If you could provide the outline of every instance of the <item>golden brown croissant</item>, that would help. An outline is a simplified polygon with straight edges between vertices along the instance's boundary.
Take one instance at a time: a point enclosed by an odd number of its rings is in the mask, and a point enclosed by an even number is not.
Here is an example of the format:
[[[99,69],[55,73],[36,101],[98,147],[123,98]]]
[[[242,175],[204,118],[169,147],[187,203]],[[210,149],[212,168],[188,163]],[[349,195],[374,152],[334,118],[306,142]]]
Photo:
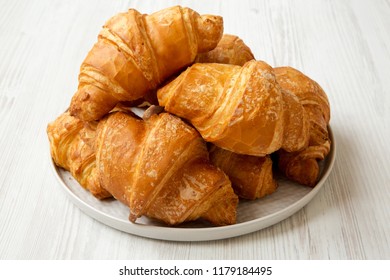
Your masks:
[[[254,199],[263,197],[274,192],[277,187],[277,183],[273,176],[272,165],[272,161],[270,156],[259,157],[234,153],[218,147],[214,145],[210,145],[210,160],[216,166],[222,169],[228,176],[232,183],[235,192],[239,197],[247,199]],[[242,66],[247,62],[255,58],[248,46],[238,37],[234,35],[224,34],[216,48],[206,53],[199,54],[194,62],[203,63],[215,63],[230,64]]]
[[[284,144],[283,148],[290,151],[297,151],[308,145],[309,137],[308,135],[309,131],[309,127],[308,118],[305,111],[300,103],[298,98],[289,92],[282,90],[282,94],[285,110],[284,117],[285,121],[284,132]],[[239,37],[232,35],[224,34],[216,48],[206,53],[199,54],[196,61],[206,63],[218,63],[239,65],[242,66],[247,62],[254,59],[254,57],[250,49]],[[305,134],[305,138],[301,136]]]
[[[272,68],[266,62],[251,60],[242,67],[233,65],[210,63],[195,63],[174,80],[158,90],[158,96],[159,104],[165,107],[165,110],[186,119],[192,123],[206,141],[211,142],[220,147],[237,153],[260,156],[272,153],[282,147],[286,150],[291,151],[302,149],[307,145],[308,135],[308,122],[304,111],[296,98],[290,95],[285,97],[275,78]]]
[[[273,176],[272,167],[272,161],[270,156],[260,157],[237,154],[220,148],[214,145],[212,145],[210,149],[210,159],[213,164],[223,170],[228,176],[232,183],[235,192],[239,197],[247,199],[254,199],[263,197],[274,192],[277,187],[277,183]]]
[[[209,51],[217,45],[223,33],[223,21],[221,17],[209,15],[200,15],[191,9],[174,6],[149,15],[144,15],[133,9],[129,10],[125,13],[121,13],[108,20],[99,34],[97,42],[90,51],[82,64],[80,69],[78,90],[71,100],[70,113],[85,121],[97,120],[107,113],[120,101],[132,101],[143,97],[151,91],[155,90],[165,79],[184,67],[192,63],[198,53]]]
[[[59,166],[69,171],[72,175],[83,187],[87,189],[96,197],[100,199],[106,198],[111,196],[109,192],[101,187],[97,174],[95,158],[95,140],[96,128],[93,123],[84,123],[74,117],[70,116],[69,112],[65,112],[54,121],[48,125],[47,130],[50,143],[51,153],[53,159],[57,166]]]
[[[199,54],[196,58],[195,62],[204,63],[215,63],[230,64],[242,66],[248,61],[254,59],[254,55],[252,53],[250,48],[237,36],[228,34],[224,34],[216,47],[212,50],[208,52]]]
[[[284,90],[298,97],[299,101],[303,106],[310,119],[310,134],[309,147],[299,152],[290,153],[282,150],[278,152],[279,161],[278,166],[285,174],[289,178],[302,184],[314,187],[318,179],[320,169],[317,161],[324,159],[330,150],[330,141],[327,128],[330,118],[330,108],[328,99],[322,88],[314,81],[296,69],[289,67],[279,67],[275,69],[275,74],[278,82]]]
[[[139,217],[143,215],[163,221],[168,224],[173,225],[202,218],[216,225],[235,224],[238,199],[233,190],[227,176],[209,162],[207,149],[205,143],[196,130],[185,123],[179,118],[167,113],[152,116],[148,119],[142,120],[132,115],[121,112],[115,112],[100,122],[98,127],[97,148],[97,163],[100,182],[114,197],[129,206],[131,213],[129,219],[133,222]]]

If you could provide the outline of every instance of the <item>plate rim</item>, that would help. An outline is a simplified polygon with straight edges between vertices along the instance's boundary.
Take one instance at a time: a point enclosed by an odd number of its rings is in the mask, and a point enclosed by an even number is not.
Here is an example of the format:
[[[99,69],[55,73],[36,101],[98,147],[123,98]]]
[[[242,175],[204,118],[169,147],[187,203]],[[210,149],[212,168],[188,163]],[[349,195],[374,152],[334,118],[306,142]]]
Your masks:
[[[109,214],[103,212],[84,201],[71,190],[63,180],[59,172],[60,167],[56,166],[50,154],[51,168],[58,181],[71,200],[82,212],[105,225],[127,233],[143,237],[161,240],[174,241],[207,241],[225,239],[239,236],[254,232],[268,227],[278,223],[293,215],[308,204],[318,193],[322,188],[325,182],[332,171],[336,156],[336,145],[333,131],[329,124],[328,129],[331,145],[330,151],[325,160],[325,164],[323,172],[319,181],[308,193],[293,203],[280,210],[262,217],[236,224],[216,227],[192,228],[188,228],[139,224],[123,220]]]

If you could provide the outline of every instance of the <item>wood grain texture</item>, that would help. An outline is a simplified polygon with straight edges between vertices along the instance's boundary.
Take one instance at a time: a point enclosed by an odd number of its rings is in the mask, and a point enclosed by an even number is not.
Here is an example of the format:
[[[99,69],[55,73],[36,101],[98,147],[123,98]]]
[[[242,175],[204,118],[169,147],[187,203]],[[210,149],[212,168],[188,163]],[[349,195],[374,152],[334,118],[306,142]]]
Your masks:
[[[388,143],[390,136],[390,2],[385,0],[365,1],[338,1],[334,0],[298,1],[245,0],[235,1],[59,1],[36,1],[17,0],[2,2],[0,13],[0,206],[0,259],[390,259],[390,153]],[[225,240],[195,243],[158,241],[126,234],[101,224],[83,213],[71,202],[59,186],[51,170],[46,124],[66,109],[77,86],[77,77],[80,64],[95,41],[98,31],[109,17],[128,8],[135,8],[146,14],[176,4],[188,6],[202,13],[220,14],[224,17],[226,33],[237,34],[250,46],[257,59],[263,60],[274,66],[290,65],[301,70],[320,83],[329,96],[332,112],[331,123],[337,142],[337,158],[333,171],[324,187],[308,205],[291,217],[273,226],[251,234]]]

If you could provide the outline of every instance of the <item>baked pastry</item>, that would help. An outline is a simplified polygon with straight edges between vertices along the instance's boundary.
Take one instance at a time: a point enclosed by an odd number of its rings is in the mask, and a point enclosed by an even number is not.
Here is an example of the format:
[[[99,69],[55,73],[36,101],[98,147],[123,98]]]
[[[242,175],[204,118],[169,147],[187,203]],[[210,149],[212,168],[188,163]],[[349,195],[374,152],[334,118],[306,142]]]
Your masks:
[[[197,54],[215,48],[223,33],[223,17],[210,15],[200,15],[191,9],[176,6],[148,15],[142,14],[132,8],[124,13],[120,13],[108,20],[99,34],[97,43],[92,48],[83,62],[80,69],[78,89],[72,99],[70,109],[70,114],[86,121],[97,120],[107,113],[120,101],[129,101],[138,100],[153,91],[169,77],[194,61]]]
[[[278,166],[288,178],[304,185],[313,186],[317,183],[320,171],[318,161],[323,159],[329,154],[331,143],[328,132],[328,126],[330,118],[330,108],[328,99],[326,94],[318,83],[308,77],[301,72],[291,67],[276,67],[275,72],[276,78],[281,87],[286,91],[296,96],[299,100],[309,117],[310,123],[310,133],[309,146],[301,151],[292,153],[282,150],[278,151]]]
[[[103,119],[98,125],[97,148],[97,160],[98,174],[102,186],[106,189],[117,199],[129,206],[131,212],[129,218],[132,222],[143,215],[163,221],[171,226],[201,218],[209,221],[215,225],[226,225],[236,223],[236,208],[238,201],[228,178],[224,173],[209,162],[206,144],[194,128],[188,125],[179,118],[167,113],[155,114],[144,120],[140,119],[133,115],[122,112],[116,112]]]
[[[68,111],[59,116],[56,120],[48,124],[47,131],[50,143],[51,156],[56,165],[69,171],[72,175],[80,184],[82,186],[88,190],[96,197],[100,199],[111,197],[111,195],[108,191],[101,187],[97,174],[95,156],[95,149],[96,123],[84,123],[74,117],[70,116]]]
[[[263,197],[274,192],[277,187],[277,183],[274,178],[272,169],[273,165],[270,155],[260,157],[234,153],[218,147],[214,145],[210,145],[210,159],[213,164],[223,170],[228,176],[231,181],[235,192],[239,197],[252,200]],[[249,47],[237,36],[228,34],[224,34],[216,48],[206,53],[199,54],[194,62],[203,63],[215,63],[230,64],[242,66],[249,61],[255,59]]]
[[[212,145],[210,149],[210,159],[213,164],[218,167],[226,173],[231,181],[235,192],[239,197],[251,200],[264,197],[265,196],[273,193],[277,187],[277,183],[273,175],[273,164],[270,156],[268,155],[263,157],[251,156],[234,153],[220,148],[214,145]]]
[[[326,95],[318,84],[297,70],[289,67],[272,68],[267,63],[255,60],[252,51],[239,37],[223,33],[223,20],[220,16],[200,15],[191,9],[175,6],[146,16],[133,9],[108,19],[97,40],[80,67],[78,91],[73,96],[69,110],[48,125],[47,129],[53,161],[59,166],[68,170],[77,181],[99,199],[113,196],[130,208],[129,221],[134,222],[143,215],[173,225],[202,218],[217,226],[235,224],[238,198],[251,199],[261,198],[274,192],[278,185],[273,175],[271,153],[277,154],[278,166],[288,178],[313,187],[318,180],[319,168],[318,162],[330,152],[330,143],[327,127],[330,116],[329,102]],[[152,104],[160,104],[149,108],[141,119],[129,111],[129,107],[136,106],[144,107]],[[208,152],[205,140],[210,142]]]
[[[230,64],[242,66],[248,61],[255,59],[253,54],[250,48],[244,43],[242,39],[237,36],[228,34],[224,34],[218,44],[214,49],[210,51],[205,53],[201,53],[196,57],[195,62],[204,63],[215,63]]]
[[[296,98],[290,95],[285,98],[283,93],[275,78],[272,68],[264,62],[252,60],[241,66],[211,63],[196,63],[180,74],[177,78],[158,90],[157,95],[159,103],[167,111],[188,120],[200,133],[205,140],[225,149],[238,153],[259,156],[263,156],[276,151],[283,147],[286,151],[293,151],[302,149],[307,145],[308,133],[308,124],[305,113]]]

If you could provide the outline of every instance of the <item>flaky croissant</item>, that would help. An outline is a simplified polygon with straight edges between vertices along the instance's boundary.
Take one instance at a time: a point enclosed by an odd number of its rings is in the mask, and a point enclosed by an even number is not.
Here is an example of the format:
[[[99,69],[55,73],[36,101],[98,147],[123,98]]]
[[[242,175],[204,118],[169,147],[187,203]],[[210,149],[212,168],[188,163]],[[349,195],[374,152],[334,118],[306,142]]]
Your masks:
[[[198,63],[194,64],[172,81],[158,90],[157,96],[159,103],[165,110],[190,121],[200,133],[205,140],[225,149],[238,153],[259,156],[263,156],[283,148],[288,151],[299,150],[307,146],[308,138],[308,121],[305,113],[297,98],[290,94],[284,94],[277,82],[272,68],[264,62],[253,60],[245,63],[243,67],[232,65],[209,63]]]
[[[82,186],[87,189],[96,197],[100,199],[111,197],[111,195],[108,191],[101,187],[97,174],[95,158],[95,142],[96,128],[94,123],[84,123],[74,117],[70,116],[69,112],[65,112],[59,116],[56,120],[50,123],[47,128],[48,138],[49,136],[51,154],[56,165],[68,170],[72,175],[80,184]]]
[[[238,36],[229,34],[224,34],[216,47],[212,50],[208,52],[198,54],[194,62],[205,63],[215,63],[230,64],[242,66],[248,61],[249,61],[255,58],[251,50]]]
[[[179,118],[167,113],[150,116],[147,120],[142,120],[132,115],[117,111],[101,121],[98,126],[97,149],[97,163],[100,182],[114,197],[129,206],[131,213],[129,219],[133,222],[139,217],[143,215],[163,221],[168,224],[173,225],[202,218],[216,225],[235,224],[238,199],[234,193],[228,178],[223,172],[215,167],[209,162],[206,144],[195,129],[185,123]]]
[[[330,118],[330,108],[327,96],[319,84],[299,71],[291,67],[276,67],[275,72],[276,78],[278,82],[284,90],[296,96],[304,108],[310,120],[310,133],[309,146],[305,149],[301,151],[293,153],[281,150],[278,153],[278,166],[289,179],[293,180],[305,185],[314,186],[318,180],[320,169],[317,161],[324,159],[329,154],[331,142],[328,133],[328,126]]]
[[[263,197],[274,192],[277,187],[277,183],[273,175],[273,165],[271,157],[269,155],[261,157],[234,153],[218,147],[214,145],[210,145],[210,159],[213,164],[223,170],[228,176],[231,181],[235,192],[239,197],[247,199],[255,199]],[[206,53],[199,54],[194,62],[207,63],[215,63],[230,64],[242,66],[247,62],[255,58],[248,46],[237,36],[228,34],[224,34],[216,48]]]
[[[261,157],[237,154],[220,148],[216,146],[212,145],[210,149],[210,161],[226,173],[231,181],[235,192],[239,197],[247,199],[257,199],[273,193],[277,187],[277,183],[274,178],[272,170],[273,166],[271,158],[269,155]]]
[[[78,90],[71,100],[70,113],[85,121],[97,120],[107,113],[120,101],[132,101],[142,98],[151,91],[155,90],[165,79],[184,67],[192,63],[198,53],[209,51],[217,45],[223,33],[223,22],[222,17],[209,15],[200,15],[191,9],[175,6],[149,15],[141,14],[132,8],[125,13],[121,13],[108,20],[99,34],[97,43],[92,48],[83,62],[80,69]]]

